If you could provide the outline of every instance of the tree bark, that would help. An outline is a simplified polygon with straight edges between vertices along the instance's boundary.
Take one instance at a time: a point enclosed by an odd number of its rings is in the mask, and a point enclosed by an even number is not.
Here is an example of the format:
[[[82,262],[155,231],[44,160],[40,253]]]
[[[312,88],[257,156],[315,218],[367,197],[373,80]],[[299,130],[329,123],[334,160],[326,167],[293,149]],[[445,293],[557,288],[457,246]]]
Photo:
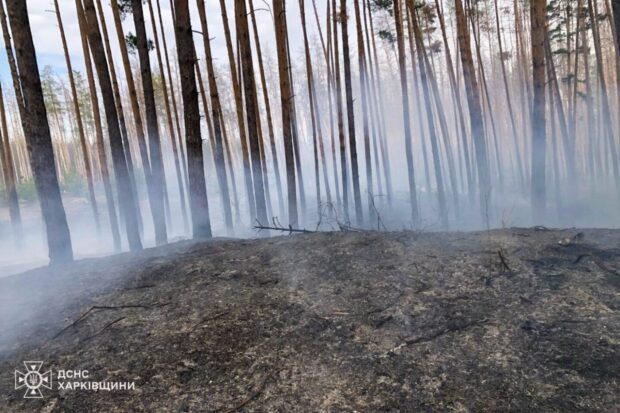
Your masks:
[[[151,210],[154,224],[156,244],[161,245],[167,243],[167,233],[164,209],[164,199],[165,173],[162,156],[161,145],[154,95],[146,30],[142,5],[142,0],[132,0],[132,12],[136,32],[137,48],[140,66],[146,122],[148,137],[151,172],[151,179],[148,184],[151,195]]]
[[[287,178],[288,208],[288,217],[289,225],[293,227],[298,227],[297,192],[295,170],[295,160],[293,150],[292,121],[291,119],[292,103],[292,97],[290,81],[290,64],[287,51],[287,40],[285,0],[274,0],[273,5],[279,75],[281,104],[283,137]]]
[[[220,0],[220,5],[229,61],[231,78],[233,88],[238,128],[242,152],[244,179],[246,190],[247,200],[250,212],[250,218],[252,222],[255,219],[257,214],[255,196],[253,188],[251,165],[247,137],[245,119],[243,112],[243,101],[241,88],[239,80],[239,74],[233,51],[233,45],[230,32],[225,1]],[[260,175],[254,178],[259,179]]]
[[[400,77],[402,107],[404,131],[406,157],[407,159],[407,165],[409,189],[409,194],[411,205],[411,215],[414,225],[417,225],[419,219],[418,210],[417,190],[415,181],[413,151],[410,117],[409,90],[407,77],[405,49],[401,0],[394,0],[394,15],[396,30],[396,35],[399,71]]]
[[[175,0],[175,27],[179,68],[181,76],[181,85],[183,101],[188,165],[190,204],[194,238],[211,238],[211,227],[209,215],[209,205],[207,197],[200,125],[200,117],[198,101],[198,93],[196,83],[194,50],[188,0]]]
[[[184,224],[184,228],[188,228],[188,220],[186,206],[184,181],[181,163],[179,149],[177,145],[177,140],[173,122],[173,116],[171,110],[169,96],[169,86],[172,80],[169,76],[167,79],[163,64],[162,53],[162,49],[160,43],[152,0],[148,0],[149,13],[151,17],[151,24],[155,41],[155,46],[157,54],[158,65],[162,83],[163,102],[165,111],[171,145],[173,152],[173,159],[175,167],[175,172],[177,176],[177,182],[182,216]],[[162,33],[162,38],[165,38],[164,33]]]
[[[347,0],[341,0],[340,18],[341,28],[344,76],[345,82],[345,92],[347,112],[349,147],[349,151],[351,166],[355,209],[357,222],[361,224],[364,220],[363,215],[359,177],[359,172],[357,151],[355,123],[351,74],[351,67],[349,46],[348,25],[348,18],[346,6]]]
[[[232,232],[232,213],[228,186],[224,152],[224,143],[222,135],[222,125],[220,121],[221,105],[211,49],[209,31],[205,10],[205,5],[204,0],[197,0],[197,4],[200,18],[205,55],[210,96],[213,127],[214,152],[214,158],[216,166],[216,172],[220,189],[222,193],[222,199],[227,230]]]
[[[67,68],[72,100],[75,113],[79,139],[86,175],[89,195],[89,199],[97,228],[100,232],[100,222],[98,208],[94,190],[92,169],[86,139],[77,92],[72,65],[65,34],[63,23],[60,12],[58,0],[54,0],[54,5],[60,32]]]
[[[531,43],[533,70],[533,77],[532,126],[532,201],[533,217],[536,222],[540,222],[545,218],[546,200],[546,180],[545,176],[546,160],[546,127],[545,104],[545,52],[544,48],[546,25],[546,0],[532,0],[530,12],[531,24]]]
[[[125,154],[119,124],[119,120],[114,98],[113,90],[99,27],[96,11],[92,0],[84,0],[83,10],[81,0],[76,0],[78,16],[83,15],[84,30],[88,33],[89,44],[99,81],[105,112],[112,157],[117,183],[118,198],[122,214],[125,220],[128,241],[130,250],[142,250],[142,244],[140,237],[135,198],[131,187]]]
[[[457,21],[457,33],[463,74],[469,110],[471,129],[471,133],[474,144],[479,186],[479,192],[480,206],[483,222],[489,226],[489,221],[488,211],[491,193],[491,185],[490,181],[488,157],[486,143],[480,96],[480,92],[476,78],[466,17],[464,12],[463,5],[461,0],[455,0],[455,5]]]
[[[13,155],[10,141],[4,101],[4,93],[0,83],[0,117],[1,135],[0,139],[1,143],[1,149],[3,174],[11,223],[13,230],[14,239],[17,247],[21,247],[23,239],[23,231],[21,219],[21,213],[18,196],[16,188],[16,178]]]
[[[78,21],[80,28],[82,50],[83,52],[89,90],[89,94],[95,130],[95,138],[100,169],[104,186],[104,189],[114,248],[118,253],[121,249],[121,240],[115,202],[112,189],[105,146],[103,129],[101,120],[99,102],[92,66],[86,30],[82,16],[78,14]]]
[[[50,265],[63,264],[73,260],[72,242],[62,201],[55,165],[55,160],[46,109],[44,101],[35,49],[30,28],[30,24],[26,2],[19,0],[8,0],[6,3],[9,17],[9,21],[14,38],[15,55],[19,72],[27,75],[19,78],[25,112],[29,115],[26,119],[22,119],[30,160],[41,209],[46,228],[49,251]]]

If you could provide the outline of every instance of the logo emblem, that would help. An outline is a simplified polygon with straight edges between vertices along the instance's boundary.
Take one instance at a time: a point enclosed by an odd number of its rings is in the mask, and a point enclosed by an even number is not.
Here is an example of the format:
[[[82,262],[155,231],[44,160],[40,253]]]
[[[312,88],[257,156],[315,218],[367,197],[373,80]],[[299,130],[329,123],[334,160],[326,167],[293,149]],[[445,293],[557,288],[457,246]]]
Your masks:
[[[27,368],[25,373],[15,370],[15,389],[18,390],[26,387],[24,398],[42,398],[43,395],[40,389],[41,387],[49,389],[52,389],[52,374],[51,369],[44,373],[41,373],[42,361],[25,361],[23,365]]]

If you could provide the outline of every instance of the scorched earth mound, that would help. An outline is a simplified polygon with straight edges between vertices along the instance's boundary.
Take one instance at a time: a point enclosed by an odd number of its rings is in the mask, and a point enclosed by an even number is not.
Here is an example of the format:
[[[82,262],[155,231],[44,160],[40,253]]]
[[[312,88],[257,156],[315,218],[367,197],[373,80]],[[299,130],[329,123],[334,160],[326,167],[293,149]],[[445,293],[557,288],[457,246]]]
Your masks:
[[[320,233],[245,241],[223,240],[199,243],[186,242],[133,254],[83,261],[64,269],[41,269],[0,280],[0,411],[76,412],[80,411],[305,412],[534,411],[607,412],[620,410],[620,231],[604,230],[512,229],[481,233]],[[23,360],[42,360],[45,370],[89,370],[89,380],[136,383],[134,390],[96,391],[58,389],[55,376],[52,390],[44,389],[42,399],[23,399],[23,390],[14,390],[14,369],[23,369]]]

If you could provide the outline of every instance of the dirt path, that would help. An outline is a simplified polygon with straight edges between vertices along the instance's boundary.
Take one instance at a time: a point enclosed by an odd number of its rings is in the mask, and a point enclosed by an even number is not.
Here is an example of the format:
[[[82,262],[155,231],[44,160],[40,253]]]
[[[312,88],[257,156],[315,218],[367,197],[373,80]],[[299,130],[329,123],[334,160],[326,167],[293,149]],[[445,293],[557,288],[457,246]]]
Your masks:
[[[0,280],[0,411],[94,411],[289,412],[548,411],[615,411],[620,410],[620,231],[515,229],[482,233],[422,234],[411,233],[325,233],[247,241],[186,242],[130,255],[80,262],[61,271],[38,270]],[[89,380],[135,382],[135,390],[101,391],[46,389],[43,400],[23,400],[23,391],[15,391],[13,373],[25,360],[43,360],[46,369],[89,370]]]

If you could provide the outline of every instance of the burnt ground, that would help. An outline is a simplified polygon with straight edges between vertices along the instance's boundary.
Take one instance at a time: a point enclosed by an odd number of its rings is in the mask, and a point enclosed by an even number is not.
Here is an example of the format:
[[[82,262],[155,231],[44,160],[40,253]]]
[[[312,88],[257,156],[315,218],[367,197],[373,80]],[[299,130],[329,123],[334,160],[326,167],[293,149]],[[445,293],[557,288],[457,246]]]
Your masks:
[[[481,233],[321,233],[245,241],[223,240],[200,243],[184,242],[131,255],[82,261],[64,269],[41,269],[0,280],[0,411],[59,411],[325,412],[514,411],[603,412],[620,411],[620,231],[521,229],[515,228]],[[92,380],[134,381],[137,389],[124,391],[47,390],[41,400],[23,400],[23,391],[14,391],[13,372],[25,360],[45,360],[45,369],[88,369]]]

